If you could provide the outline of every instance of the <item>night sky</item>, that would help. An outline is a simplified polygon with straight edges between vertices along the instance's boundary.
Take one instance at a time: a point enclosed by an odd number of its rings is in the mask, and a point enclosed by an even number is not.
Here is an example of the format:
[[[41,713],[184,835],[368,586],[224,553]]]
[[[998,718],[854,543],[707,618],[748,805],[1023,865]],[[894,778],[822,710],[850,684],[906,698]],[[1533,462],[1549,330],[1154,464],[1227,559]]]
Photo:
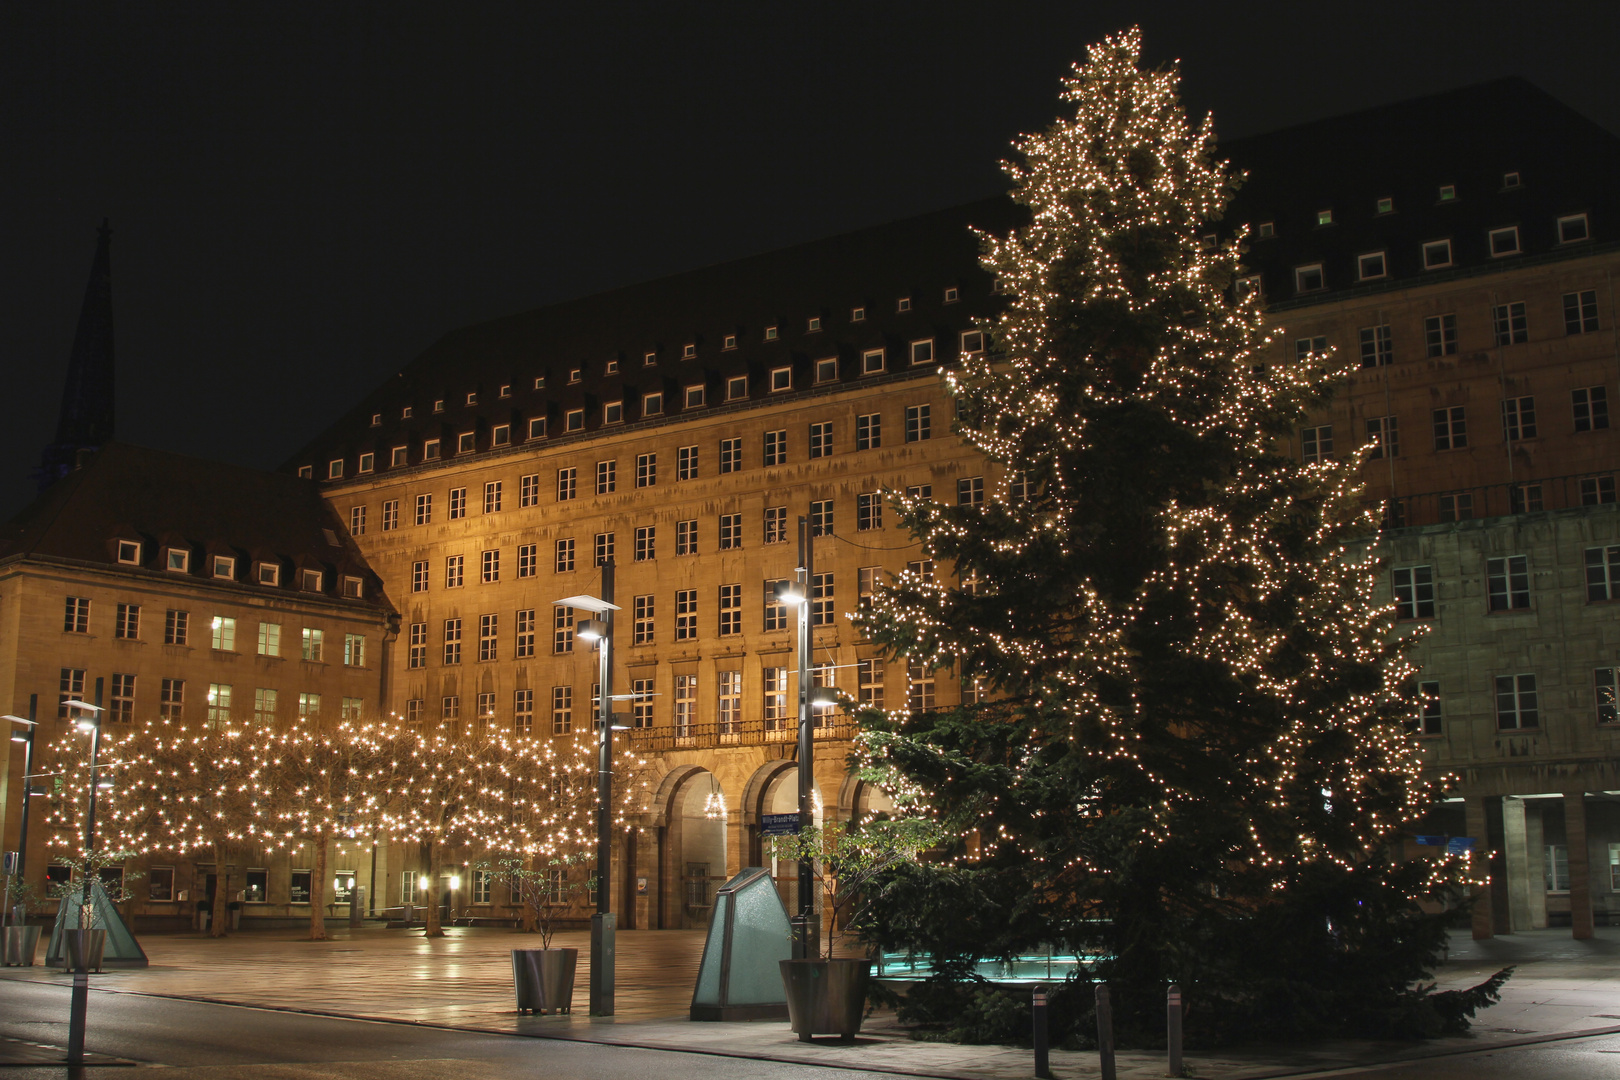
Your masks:
[[[271,468],[447,330],[572,297],[978,198],[1005,189],[996,165],[1011,137],[1053,117],[1058,77],[1092,39],[1140,20],[1151,62],[1181,58],[1188,105],[1215,113],[1222,136],[1239,136],[1509,74],[1525,76],[1614,132],[1620,132],[1620,3],[1590,2],[1072,4],[911,2],[710,4],[546,2],[442,4],[83,2],[23,0],[0,7],[0,357],[7,423],[0,427],[0,518],[32,497],[30,475],[54,429],[64,371],[100,220],[111,217],[120,439]]]

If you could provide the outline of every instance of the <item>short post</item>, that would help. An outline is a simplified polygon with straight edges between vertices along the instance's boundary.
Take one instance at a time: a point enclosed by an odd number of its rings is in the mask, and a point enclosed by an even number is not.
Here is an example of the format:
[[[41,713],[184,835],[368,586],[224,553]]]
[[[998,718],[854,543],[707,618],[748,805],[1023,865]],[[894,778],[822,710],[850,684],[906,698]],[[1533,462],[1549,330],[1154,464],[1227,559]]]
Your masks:
[[[69,935],[77,935],[78,950],[70,950],[70,955],[76,951],[70,1006],[70,1024],[67,1059],[68,1065],[83,1065],[88,996],[88,973],[89,933],[82,929],[64,929],[64,939]]]
[[[1034,1060],[1034,1076],[1040,1080],[1052,1080],[1049,1059],[1048,1006],[1046,989],[1038,984],[1033,991],[1032,1008]]]
[[[1167,993],[1167,1027],[1168,1075],[1172,1077],[1180,1077],[1184,1075],[1182,1052],[1183,1035],[1182,1031],[1183,1009],[1181,992],[1177,984],[1170,984]]]
[[[1106,982],[1098,982],[1095,988],[1095,1006],[1101,1076],[1101,1080],[1116,1080],[1116,1072],[1111,1010],[1110,992]]]

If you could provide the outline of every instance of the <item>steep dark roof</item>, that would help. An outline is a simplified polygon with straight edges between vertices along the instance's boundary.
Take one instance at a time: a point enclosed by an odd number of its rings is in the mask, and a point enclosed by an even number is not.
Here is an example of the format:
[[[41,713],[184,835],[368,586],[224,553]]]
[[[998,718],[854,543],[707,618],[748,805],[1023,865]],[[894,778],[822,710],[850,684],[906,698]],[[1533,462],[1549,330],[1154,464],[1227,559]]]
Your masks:
[[[110,227],[105,220],[99,229],[97,247],[83,301],[63,389],[58,426],[54,441],[43,450],[39,474],[41,492],[71,471],[80,451],[100,446],[113,437],[115,425],[115,366],[110,274]]]
[[[363,600],[347,602],[393,611],[382,587],[340,519],[313,483],[282,473],[271,473],[111,441],[86,458],[83,466],[70,473],[0,529],[0,558],[36,557],[99,565],[166,577],[164,549],[181,547],[191,552],[188,578],[224,584],[214,577],[210,555],[236,556],[236,583],[250,583],[254,562],[274,562],[281,567],[279,591],[300,592],[297,568],[325,570],[323,591],[328,598],[341,597],[341,576],[358,576],[364,579]],[[117,540],[143,541],[140,566],[120,565],[117,555]]]
[[[449,333],[287,462],[325,479],[328,460],[343,458],[345,476],[354,476],[360,454],[373,453],[376,470],[387,470],[392,447],[408,446],[409,466],[421,465],[423,440],[438,438],[445,457],[454,457],[459,434],[476,432],[476,453],[490,450],[490,427],[508,423],[513,445],[523,444],[530,417],[545,417],[549,440],[577,437],[561,430],[568,410],[585,410],[585,437],[601,428],[603,402],[623,399],[627,421],[636,422],[641,393],[662,390],[665,410],[648,425],[680,420],[682,387],[702,381],[714,402],[727,376],[750,374],[750,399],[766,398],[765,371],[791,363],[795,393],[815,393],[809,367],[818,357],[839,356],[841,385],[860,378],[856,365],[863,349],[887,347],[890,372],[904,367],[902,352],[909,340],[933,336],[942,357],[953,356],[957,333],[994,308],[990,277],[980,270],[970,225],[1001,233],[1024,217],[1007,198],[996,198],[531,311]],[[1620,236],[1620,140],[1522,79],[1506,79],[1348,114],[1224,144],[1218,152],[1250,175],[1218,229],[1227,237],[1241,224],[1274,223],[1274,238],[1251,236],[1248,263],[1263,279],[1267,303],[1274,308],[1335,301],[1349,295],[1594,250],[1595,242],[1559,246],[1554,233],[1556,217],[1585,211],[1594,238]],[[1517,223],[1523,254],[1504,260],[1490,257],[1487,230]],[[1452,238],[1456,268],[1437,272],[1420,266],[1423,242]],[[1388,252],[1389,278],[1362,284],[1355,280],[1358,253]],[[1293,267],[1324,263],[1326,289],[1295,296]],[[946,286],[960,288],[960,303],[944,304]],[[1333,225],[1317,226],[1317,212],[1333,209]],[[1440,201],[1439,186],[1454,185],[1456,199]],[[849,310],[864,305],[867,320],[852,323]],[[1378,199],[1392,198],[1393,213],[1377,213]],[[807,319],[820,316],[823,330],[808,334]],[[764,341],[763,330],[779,326],[780,340]],[[1508,172],[1519,173],[1520,186],[1503,186]],[[722,349],[727,334],[737,334],[736,350]],[[900,297],[911,297],[911,311],[896,311]],[[655,352],[656,367],[643,367],[645,352]]]

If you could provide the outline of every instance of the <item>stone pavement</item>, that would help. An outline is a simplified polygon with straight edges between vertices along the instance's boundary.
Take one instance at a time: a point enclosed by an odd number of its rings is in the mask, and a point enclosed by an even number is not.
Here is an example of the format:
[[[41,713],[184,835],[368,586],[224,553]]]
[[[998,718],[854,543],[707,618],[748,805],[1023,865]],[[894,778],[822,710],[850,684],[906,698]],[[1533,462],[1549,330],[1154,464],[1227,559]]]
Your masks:
[[[966,1080],[1025,1080],[1033,1067],[1028,1049],[913,1042],[888,1014],[877,1014],[852,1046],[829,1039],[803,1044],[781,1023],[690,1023],[685,1017],[704,939],[701,931],[621,931],[617,940],[617,1016],[608,1019],[585,1016],[589,935],[560,933],[555,944],[581,948],[574,1016],[522,1017],[514,1011],[508,949],[535,946],[538,940],[506,930],[451,928],[444,939],[427,940],[417,932],[371,927],[335,930],[330,942],[308,943],[290,931],[244,931],[222,941],[187,935],[154,935],[143,938],[152,966],[91,977],[98,991],[176,997],[257,1007],[544,1038],[554,1038]],[[1439,980],[1443,987],[1470,985],[1502,966],[1519,964],[1500,1005],[1483,1013],[1470,1036],[1415,1044],[1348,1042],[1303,1046],[1275,1045],[1187,1055],[1190,1074],[1215,1080],[1294,1075],[1414,1057],[1474,1051],[1587,1033],[1620,1032],[1620,929],[1601,929],[1591,942],[1572,942],[1567,930],[1531,932],[1480,942],[1459,938]],[[1053,1051],[1052,1067],[1059,1080],[1097,1075],[1096,1055]],[[1163,1055],[1121,1053],[1120,1078],[1165,1076]],[[37,968],[0,969],[0,978],[66,982],[60,972]]]

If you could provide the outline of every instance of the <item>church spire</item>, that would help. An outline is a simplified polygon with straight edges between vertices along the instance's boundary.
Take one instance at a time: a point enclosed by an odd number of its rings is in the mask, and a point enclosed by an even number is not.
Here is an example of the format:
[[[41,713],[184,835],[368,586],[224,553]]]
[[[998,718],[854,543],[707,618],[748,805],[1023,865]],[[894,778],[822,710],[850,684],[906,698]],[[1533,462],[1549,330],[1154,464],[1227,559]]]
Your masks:
[[[97,249],[84,296],[66,378],[55,440],[44,449],[38,474],[42,491],[74,468],[82,451],[95,449],[111,439],[114,433],[114,345],[110,277],[110,228],[105,218],[98,231]]]

